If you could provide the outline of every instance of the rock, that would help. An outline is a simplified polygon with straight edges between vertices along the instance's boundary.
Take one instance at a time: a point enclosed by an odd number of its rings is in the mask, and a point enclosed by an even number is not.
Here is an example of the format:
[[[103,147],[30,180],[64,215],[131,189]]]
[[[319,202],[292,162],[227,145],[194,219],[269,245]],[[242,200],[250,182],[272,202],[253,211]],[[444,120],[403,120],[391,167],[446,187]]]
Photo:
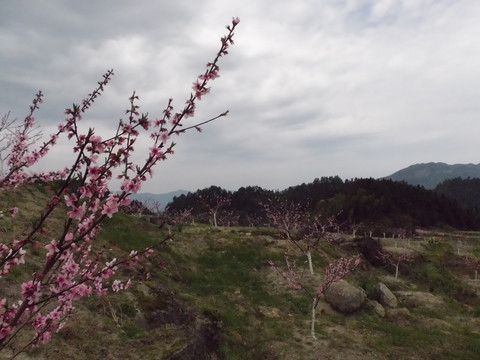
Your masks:
[[[280,318],[281,316],[281,314],[280,309],[276,308],[269,307],[263,306],[259,306],[258,311],[260,314],[261,315],[265,317],[276,318]]]
[[[452,324],[451,324],[446,321],[439,319],[432,318],[428,318],[423,321],[423,325],[428,329],[433,329],[431,328],[438,329],[443,329],[448,330],[453,328]]]
[[[140,292],[146,297],[153,296],[153,291],[148,286],[141,282],[137,282],[135,285],[136,290]]]
[[[437,309],[443,307],[444,303],[443,299],[432,294],[428,292],[408,291],[396,291],[395,293],[401,305],[410,308],[420,307],[424,307],[432,309]]]
[[[388,308],[390,309],[386,309],[386,317],[387,319],[395,321],[408,320],[411,318],[411,314],[407,308]]]
[[[363,289],[354,286],[343,280],[333,283],[332,283],[325,293],[325,300],[335,309],[343,313],[351,313],[357,310],[364,304],[367,297],[365,292]]]
[[[143,313],[139,310],[137,310],[134,319],[135,319],[135,323],[137,326],[139,328],[143,330],[148,330],[149,328],[147,321]]]
[[[395,308],[398,306],[398,302],[396,297],[387,286],[380,282],[375,287],[375,293],[378,301],[384,306],[391,308]]]
[[[368,309],[372,310],[374,313],[383,318],[384,316],[385,318],[385,309],[378,301],[367,299],[366,305]]]

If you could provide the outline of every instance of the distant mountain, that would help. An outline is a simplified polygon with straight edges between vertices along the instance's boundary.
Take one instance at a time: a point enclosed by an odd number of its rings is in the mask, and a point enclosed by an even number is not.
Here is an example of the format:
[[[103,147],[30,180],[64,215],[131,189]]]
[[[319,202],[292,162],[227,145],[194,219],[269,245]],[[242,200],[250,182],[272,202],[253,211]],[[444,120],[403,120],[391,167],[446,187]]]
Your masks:
[[[470,178],[480,178],[480,164],[459,164],[449,165],[445,163],[437,163],[432,162],[428,163],[422,163],[413,165],[398,171],[391,175],[384,178],[396,181],[403,181],[412,185],[420,185],[427,189],[433,189],[440,183],[448,179],[458,178],[459,177],[463,179]]]
[[[159,204],[162,211],[165,208],[167,204],[171,202],[175,196],[179,196],[183,194],[187,194],[189,191],[182,190],[178,190],[172,192],[160,194],[146,193],[139,193],[130,195],[131,199],[137,200],[147,204]]]

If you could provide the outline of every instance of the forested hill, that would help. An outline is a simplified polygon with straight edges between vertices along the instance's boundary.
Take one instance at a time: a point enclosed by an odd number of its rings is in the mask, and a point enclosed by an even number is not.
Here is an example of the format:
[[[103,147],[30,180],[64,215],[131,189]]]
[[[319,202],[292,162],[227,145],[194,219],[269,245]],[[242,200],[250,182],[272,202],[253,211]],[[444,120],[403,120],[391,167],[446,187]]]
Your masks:
[[[326,216],[335,216],[337,221],[344,229],[361,228],[382,232],[401,227],[411,230],[416,227],[448,227],[465,230],[475,230],[480,228],[480,215],[477,209],[462,205],[455,200],[440,193],[404,183],[385,179],[361,179],[343,180],[337,176],[316,179],[311,183],[295,186],[276,192],[258,187],[243,187],[234,192],[227,191],[215,186],[174,198],[168,207],[173,211],[192,209],[192,213],[198,221],[208,221],[212,209],[216,208],[219,222],[237,222],[241,225],[261,225],[267,223],[263,204],[276,197],[281,197],[283,201],[294,202],[311,213]]]
[[[459,177],[452,179],[446,180],[435,187],[435,192],[448,196],[456,200],[467,207],[476,207],[480,208],[480,178],[471,178],[463,179]]]

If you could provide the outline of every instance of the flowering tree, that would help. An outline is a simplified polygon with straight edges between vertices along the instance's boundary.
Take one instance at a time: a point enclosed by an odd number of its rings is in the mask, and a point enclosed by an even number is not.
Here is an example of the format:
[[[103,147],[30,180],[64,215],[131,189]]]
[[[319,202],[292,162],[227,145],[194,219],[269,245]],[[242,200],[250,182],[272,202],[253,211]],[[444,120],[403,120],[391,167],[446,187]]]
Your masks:
[[[307,213],[299,204],[282,199],[277,196],[262,204],[267,218],[271,225],[280,229],[288,240],[292,240],[294,236],[295,231],[298,231],[304,224],[307,217]]]
[[[150,222],[159,225],[160,228],[167,227],[169,235],[172,235],[171,227],[177,226],[190,220],[191,219],[192,209],[184,209],[176,211],[170,210],[168,206],[163,209],[159,202],[149,200],[142,202],[138,200],[132,200],[129,204],[120,208],[121,211],[130,214],[134,214],[139,217],[146,215],[150,217]]]
[[[165,209],[161,209],[158,204],[154,206],[156,207],[152,208],[153,217],[151,220],[155,219],[154,223],[158,224],[160,228],[166,226],[168,231],[168,235],[172,235],[172,227],[178,226],[192,219],[192,209],[172,210],[167,206]]]
[[[340,280],[356,268],[360,262],[360,258],[358,255],[348,258],[341,258],[329,264],[326,268],[323,280],[318,286],[316,290],[313,290],[304,284],[295,269],[295,265],[291,263],[285,254],[285,258],[287,270],[283,271],[279,268],[270,260],[269,263],[273,269],[281,275],[288,283],[290,287],[296,290],[303,290],[312,301],[311,316],[311,335],[312,339],[316,339],[315,332],[316,309],[321,297],[330,286],[331,284]]]
[[[217,192],[209,193],[203,195],[199,193],[199,201],[204,205],[207,210],[208,214],[210,218],[211,225],[218,228],[219,218],[222,210],[225,218],[234,218],[233,213],[231,212],[225,211],[225,208],[229,206],[231,202],[231,199],[225,195]]]
[[[9,155],[9,151],[12,145],[19,134],[28,138],[27,146],[32,145],[36,142],[41,139],[42,133],[38,126],[25,129],[21,124],[17,124],[16,119],[10,119],[10,112],[6,112],[8,113],[2,115],[0,119],[0,176],[4,174],[4,165]],[[22,130],[24,130],[24,134]]]
[[[179,211],[175,211],[171,210],[167,207],[159,214],[163,222],[167,226],[169,234],[171,234],[171,227],[178,226],[192,220],[192,209],[186,209]]]
[[[394,253],[383,250],[384,251],[379,251],[378,255],[377,257],[381,260],[382,260],[384,264],[389,264],[395,267],[395,279],[398,279],[399,267],[402,262],[409,262],[413,260],[413,256],[411,253],[407,252],[402,252]]]
[[[318,215],[314,216],[310,220],[304,227],[300,233],[300,242],[295,242],[296,245],[301,248],[306,255],[309,267],[309,270],[312,275],[314,274],[312,259],[312,249],[315,249],[319,247],[322,240],[325,240],[329,242],[333,241],[333,237],[331,235],[328,230],[332,228],[336,227],[333,217],[324,218],[324,217]]]
[[[128,289],[132,279],[110,281],[119,266],[136,267],[153,254],[155,249],[165,242],[168,237],[157,244],[142,250],[134,250],[124,259],[107,259],[105,254],[93,250],[95,239],[104,220],[119,211],[119,207],[130,204],[129,194],[138,192],[141,186],[152,174],[154,166],[172,154],[175,144],[170,137],[192,129],[199,130],[201,125],[227,115],[228,111],[206,121],[188,126],[185,121],[194,115],[197,102],[210,91],[208,84],[219,76],[219,59],[228,53],[228,48],[233,42],[234,30],[240,20],[235,17],[227,28],[228,32],[221,40],[221,46],[214,59],[193,84],[193,90],[182,109],[174,112],[172,98],[168,101],[161,117],[153,119],[140,112],[136,92],[130,98],[125,120],[119,122],[116,131],[109,138],[101,138],[92,128],[82,131],[81,118],[103,91],[113,75],[113,70],[107,71],[92,93],[80,103],[66,109],[66,117],[47,141],[34,150],[30,135],[35,126],[34,114],[42,102],[43,94],[38,92],[22,125],[16,130],[7,161],[8,169],[0,179],[0,189],[4,191],[34,182],[45,183],[56,179],[58,185],[50,193],[50,199],[45,205],[44,210],[27,230],[9,234],[9,239],[3,238],[0,247],[0,281],[4,281],[11,269],[28,261],[28,253],[33,248],[45,249],[45,257],[29,279],[20,284],[17,297],[0,299],[0,351],[8,345],[13,345],[19,332],[30,330],[31,336],[28,342],[15,347],[16,354],[34,345],[47,342],[53,332],[61,329],[67,319],[72,315],[74,302],[91,294],[105,295],[109,286],[114,291]],[[46,155],[61,135],[73,141],[74,162],[63,170],[44,173],[29,173],[28,169]],[[132,159],[135,144],[141,133],[149,131],[151,146],[142,163],[134,163]],[[59,229],[49,230],[49,220],[54,212],[64,214],[64,225]],[[114,178],[121,180],[121,192],[111,194],[108,188]],[[11,216],[22,210],[20,205],[0,211]]]
[[[133,214],[139,217],[141,217],[144,215],[152,215],[154,214],[150,207],[151,206],[149,206],[143,202],[135,199],[132,199],[129,204],[120,207],[120,211],[122,211],[126,213],[127,214]]]
[[[474,271],[474,280],[477,281],[478,277],[478,270],[480,270],[480,259],[479,259],[475,257],[464,256],[463,258],[465,263],[468,267]]]
[[[328,230],[334,226],[334,217],[324,218],[318,215],[313,217],[297,203],[276,198],[273,200],[263,205],[267,217],[272,224],[280,229],[285,236],[290,241],[307,256],[309,270],[312,275],[314,274],[312,258],[312,249],[319,247],[321,239],[331,240]]]

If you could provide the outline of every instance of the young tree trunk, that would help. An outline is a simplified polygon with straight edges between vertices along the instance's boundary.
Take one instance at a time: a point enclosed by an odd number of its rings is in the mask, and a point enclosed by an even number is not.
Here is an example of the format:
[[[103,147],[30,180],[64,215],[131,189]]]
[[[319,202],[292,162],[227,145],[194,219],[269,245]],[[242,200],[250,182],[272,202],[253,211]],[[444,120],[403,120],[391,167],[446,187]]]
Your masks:
[[[312,275],[314,274],[312,259],[311,252],[309,248],[306,252],[307,258],[308,260],[309,270]]]
[[[317,298],[315,298],[313,299],[312,308],[311,327],[311,336],[313,340],[316,340],[315,331],[315,320],[316,312]]]

